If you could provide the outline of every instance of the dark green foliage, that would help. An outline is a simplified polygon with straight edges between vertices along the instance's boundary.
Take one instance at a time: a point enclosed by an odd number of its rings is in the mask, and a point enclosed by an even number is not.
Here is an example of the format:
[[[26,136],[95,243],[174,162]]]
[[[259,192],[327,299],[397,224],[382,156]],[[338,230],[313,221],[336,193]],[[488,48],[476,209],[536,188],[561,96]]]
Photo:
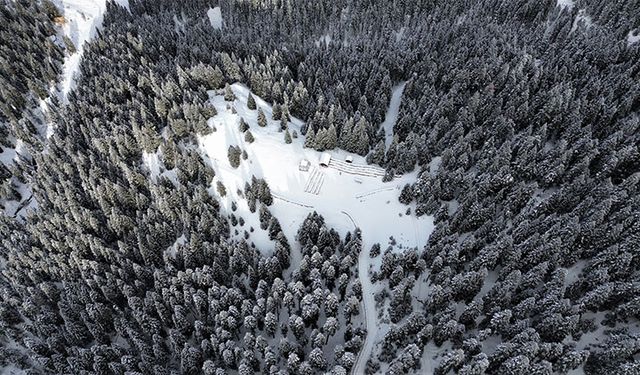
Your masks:
[[[216,184],[216,188],[221,197],[225,197],[227,193],[226,189],[224,185],[221,181],[217,181]]]
[[[248,95],[247,104],[247,108],[251,110],[255,110],[256,108],[256,103],[254,98],[252,94],[250,94]]]
[[[261,108],[258,109],[258,114],[257,121],[259,126],[261,127],[265,127],[267,124],[267,120],[265,115]]]
[[[235,100],[236,99],[235,95],[228,84],[226,84],[224,90],[224,100],[230,102]]]
[[[247,143],[252,143],[256,140],[255,139],[253,135],[250,130],[247,130],[245,133],[245,138],[244,138]]]
[[[243,118],[240,118],[239,125],[239,131],[243,133],[249,129],[249,127],[248,125]]]
[[[284,140],[286,144],[291,144],[292,142],[291,134],[290,133],[288,129],[286,131],[285,129]]]
[[[228,151],[228,159],[230,164],[233,168],[237,168],[240,164],[240,159],[242,152],[242,150],[237,146],[229,146]]]
[[[403,187],[403,188],[399,197],[399,201],[404,204],[408,204],[412,202],[414,198],[413,195],[413,189],[411,185],[407,184]]]

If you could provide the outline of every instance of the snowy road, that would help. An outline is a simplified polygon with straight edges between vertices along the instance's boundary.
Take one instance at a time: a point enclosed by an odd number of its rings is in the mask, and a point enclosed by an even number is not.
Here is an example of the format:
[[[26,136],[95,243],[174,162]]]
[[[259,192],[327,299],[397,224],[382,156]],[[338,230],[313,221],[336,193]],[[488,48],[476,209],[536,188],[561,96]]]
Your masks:
[[[351,373],[355,375],[365,374],[366,364],[371,354],[375,341],[377,326],[375,307],[374,291],[369,274],[370,259],[367,253],[368,248],[364,232],[362,232],[362,246],[358,260],[358,273],[362,288],[363,301],[362,301],[365,326],[367,333],[363,345],[356,358],[356,362],[352,368]],[[354,224],[355,228],[359,228],[349,213],[343,211]]]

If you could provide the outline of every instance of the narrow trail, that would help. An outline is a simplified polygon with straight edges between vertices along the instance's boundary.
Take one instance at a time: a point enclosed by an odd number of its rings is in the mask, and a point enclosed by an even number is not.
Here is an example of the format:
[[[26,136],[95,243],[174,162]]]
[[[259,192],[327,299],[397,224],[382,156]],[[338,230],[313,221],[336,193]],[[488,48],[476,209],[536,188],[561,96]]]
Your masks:
[[[385,145],[386,149],[388,149],[393,139],[394,131],[394,127],[397,121],[403,93],[406,83],[406,81],[399,84],[392,89],[392,94],[388,110],[386,114],[384,121],[379,128],[384,129],[385,135]]]
[[[358,276],[361,283],[363,296],[362,303],[365,326],[367,333],[361,350],[358,352],[355,363],[351,370],[351,374],[356,375],[361,375],[365,373],[366,364],[371,354],[375,341],[377,329],[377,321],[375,311],[375,302],[372,284],[369,275],[370,260],[366,250],[368,247],[363,234],[362,236],[362,246],[358,260]],[[342,211],[351,221],[357,230],[358,227],[351,215],[344,211]]]

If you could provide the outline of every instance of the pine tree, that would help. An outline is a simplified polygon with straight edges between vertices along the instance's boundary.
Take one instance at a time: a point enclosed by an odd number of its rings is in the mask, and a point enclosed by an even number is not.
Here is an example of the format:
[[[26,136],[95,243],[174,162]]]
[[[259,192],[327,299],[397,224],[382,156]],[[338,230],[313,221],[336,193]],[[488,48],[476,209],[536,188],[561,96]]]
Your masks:
[[[276,121],[280,120],[282,115],[281,106],[277,103],[275,103],[272,108],[272,118],[275,122]]]
[[[216,185],[217,187],[218,192],[222,198],[223,197],[226,196],[226,189],[224,185],[221,181],[217,181]]]
[[[340,148],[347,151],[352,152],[354,148],[353,145],[353,134],[354,122],[353,118],[349,118],[346,123],[342,127],[340,135]]]
[[[318,151],[322,151],[326,150],[327,138],[327,133],[326,129],[322,128],[320,128],[317,133],[315,137],[315,146],[314,148]]]
[[[305,137],[304,147],[306,148],[310,148],[315,149],[316,145],[316,139],[315,132],[312,127],[310,127]]]
[[[292,139],[288,129],[286,129],[285,132],[284,139],[286,144],[290,144],[292,143]]]
[[[376,145],[372,151],[367,155],[367,163],[372,164],[377,164],[384,167],[385,165],[385,144],[383,140],[380,140]]]
[[[249,129],[249,125],[245,122],[244,118],[241,117],[239,121],[239,130],[242,134],[243,133]]]
[[[367,132],[367,127],[368,125],[363,116],[358,122],[355,127],[353,135],[353,147],[354,147],[351,151],[364,156],[369,150],[369,138]]]
[[[325,149],[329,149],[330,150],[336,148],[337,144],[337,138],[336,129],[334,125],[332,124],[329,128],[326,134]]]
[[[261,127],[265,127],[267,124],[267,120],[265,115],[261,108],[259,108],[258,111],[257,121],[259,126]]]
[[[225,83],[224,94],[224,100],[227,101],[233,101],[236,99],[235,95],[231,89],[228,83],[226,85]]]
[[[245,141],[248,143],[252,143],[256,140],[255,139],[250,130],[247,130],[245,133]]]
[[[228,151],[228,157],[230,164],[233,168],[237,168],[240,164],[240,157],[242,152],[240,148],[236,146],[229,146]]]
[[[256,108],[256,103],[254,98],[252,94],[250,93],[249,93],[247,101],[247,108],[251,110],[255,110]]]

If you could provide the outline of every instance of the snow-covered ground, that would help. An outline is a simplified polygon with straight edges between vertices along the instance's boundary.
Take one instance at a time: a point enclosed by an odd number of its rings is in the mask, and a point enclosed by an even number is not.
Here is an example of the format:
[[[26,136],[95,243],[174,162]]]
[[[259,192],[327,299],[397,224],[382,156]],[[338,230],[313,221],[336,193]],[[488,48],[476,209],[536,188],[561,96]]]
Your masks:
[[[591,17],[586,11],[585,9],[579,9],[578,14],[574,20],[570,33],[572,33],[576,31],[582,22],[587,29],[593,26],[594,24]]]
[[[557,6],[561,7],[562,8],[567,8],[570,10],[573,8],[574,4],[574,0],[557,0]]]
[[[215,8],[211,8],[207,11],[207,15],[211,24],[211,26],[215,29],[221,30],[222,29],[223,21],[220,7],[213,7]]]
[[[640,41],[640,29],[636,29],[631,31],[630,31],[627,36],[627,45],[630,46]]]
[[[304,136],[300,135],[290,144],[284,143],[284,133],[279,131],[281,122],[271,120],[271,106],[254,95],[258,106],[264,111],[268,120],[267,126],[262,128],[257,125],[257,110],[248,110],[246,104],[249,91],[244,85],[235,84],[231,87],[237,98],[233,103],[236,113],[229,109],[222,95],[210,92],[212,102],[219,114],[208,121],[217,131],[199,139],[200,147],[208,157],[216,173],[212,190],[218,180],[226,186],[227,195],[219,198],[223,207],[231,213],[231,203],[235,201],[239,207],[235,216],[241,216],[248,222],[251,215],[257,217],[257,213],[250,213],[244,199],[238,195],[238,190],[243,191],[245,182],[251,181],[251,177],[264,178],[268,183],[275,198],[270,210],[278,219],[291,243],[299,226],[309,213],[316,211],[325,217],[328,226],[335,228],[343,235],[354,229],[354,223],[363,230],[363,235],[370,247],[375,242],[386,243],[391,235],[404,247],[424,246],[433,227],[433,219],[425,216],[420,218],[404,214],[408,207],[398,202],[400,191],[405,184],[415,181],[417,172],[405,175],[384,184],[379,177],[371,177],[346,173],[332,167],[320,167],[319,162],[321,153],[311,149],[303,148]],[[227,153],[229,146],[238,146],[247,152],[248,158],[236,169],[229,164]],[[340,150],[329,151],[334,159],[344,160],[348,154],[354,158],[354,165],[366,165],[363,157]],[[254,143],[247,143],[237,127],[241,117],[246,121],[255,139]],[[262,250],[268,252],[274,243],[251,233],[251,240]],[[305,192],[311,176],[319,191],[315,194]],[[303,122],[294,118],[288,128],[299,133]],[[299,170],[299,162],[304,159],[311,161],[311,169],[306,172]]]
[[[379,172],[367,165],[363,157],[340,150],[328,151],[335,163],[343,166],[347,156],[353,157],[353,166],[365,168],[362,174],[351,174],[333,164],[323,168],[319,163],[322,153],[303,147],[305,137],[299,134],[303,121],[293,118],[288,129],[300,135],[290,144],[284,143],[284,133],[280,131],[280,121],[271,121],[272,107],[254,94],[257,106],[263,110],[268,120],[267,127],[259,127],[257,123],[258,110],[247,109],[248,87],[235,83],[231,88],[237,98],[233,103],[225,102],[222,93],[211,91],[210,98],[218,113],[208,124],[217,131],[199,138],[199,144],[204,156],[211,163],[216,175],[209,191],[218,197],[222,207],[228,213],[232,213],[232,202],[236,203],[235,215],[245,220],[244,226],[231,229],[239,239],[250,226],[254,229],[249,238],[263,253],[269,254],[274,246],[266,232],[260,229],[258,213],[251,213],[242,195],[245,183],[251,181],[252,175],[267,180],[275,202],[268,209],[277,217],[288,240],[292,245],[292,264],[295,269],[300,260],[299,250],[295,245],[295,235],[300,225],[309,213],[315,211],[324,216],[327,224],[343,235],[357,227],[362,230],[363,249],[359,257],[359,275],[363,288],[363,307],[368,334],[352,373],[362,373],[375,343],[380,339],[374,296],[379,286],[372,285],[369,276],[369,268],[380,266],[371,262],[368,252],[374,243],[388,244],[391,235],[396,240],[396,249],[417,247],[423,249],[434,227],[433,217],[406,215],[407,207],[397,201],[404,184],[415,182],[417,172],[400,176],[385,184],[379,176],[367,176]],[[390,107],[384,126],[391,132],[396,119],[404,83],[394,89]],[[236,170],[230,165],[227,153],[230,146],[238,146],[249,155]],[[239,129],[240,118],[244,119],[256,140],[249,144]],[[226,195],[222,198],[215,188],[219,180],[226,187]],[[309,171],[299,171],[300,160],[308,160],[311,165]],[[156,172],[154,158],[146,155],[145,160],[149,167]]]
[[[393,135],[394,133],[393,129],[397,121],[398,116],[403,92],[406,85],[406,81],[396,86],[392,90],[392,95],[390,100],[390,104],[383,123],[381,124],[381,128],[383,128],[385,133],[385,145],[386,149],[388,149],[393,139]]]

